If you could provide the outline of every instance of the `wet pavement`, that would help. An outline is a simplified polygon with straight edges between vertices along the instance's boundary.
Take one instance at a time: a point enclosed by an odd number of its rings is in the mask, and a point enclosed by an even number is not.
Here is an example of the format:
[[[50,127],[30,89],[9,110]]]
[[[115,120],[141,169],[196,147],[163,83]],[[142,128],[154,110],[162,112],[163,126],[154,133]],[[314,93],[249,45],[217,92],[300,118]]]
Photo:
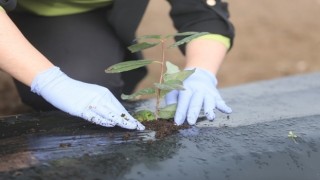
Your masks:
[[[313,180],[320,179],[320,97],[319,93],[320,85],[320,73],[310,74],[254,83],[221,90],[222,95],[234,111],[230,116],[217,113],[217,119],[211,122],[202,118],[197,125],[161,140],[155,140],[153,131],[130,131],[117,128],[105,128],[93,125],[79,119],[60,112],[53,112],[29,114],[0,118],[0,179],[129,179],[183,179],[256,180],[282,179],[299,180]],[[135,104],[127,104],[128,109],[132,110],[147,106],[153,105],[153,99]],[[287,137],[290,131],[298,137],[294,138]],[[124,134],[130,134],[129,139],[124,138]]]

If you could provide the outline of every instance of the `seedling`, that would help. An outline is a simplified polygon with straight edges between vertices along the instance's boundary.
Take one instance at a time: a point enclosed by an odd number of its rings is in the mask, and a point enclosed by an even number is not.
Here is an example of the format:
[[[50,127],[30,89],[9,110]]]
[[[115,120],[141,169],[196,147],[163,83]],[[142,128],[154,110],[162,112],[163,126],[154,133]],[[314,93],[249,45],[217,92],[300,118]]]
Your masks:
[[[109,67],[104,71],[107,73],[118,73],[128,71],[148,65],[152,63],[156,63],[160,65],[161,68],[159,81],[154,83],[154,86],[142,89],[130,95],[122,94],[121,97],[124,100],[136,100],[141,98],[141,96],[148,95],[154,95],[156,98],[156,105],[155,112],[148,110],[142,110],[135,113],[134,117],[140,121],[147,121],[156,120],[159,118],[164,119],[168,119],[173,118],[176,110],[176,104],[172,104],[164,107],[160,107],[160,102],[163,97],[168,93],[173,90],[184,90],[183,81],[191,75],[196,70],[180,70],[178,66],[175,65],[166,59],[166,50],[170,48],[174,48],[189,42],[194,39],[201,36],[208,34],[210,34],[206,32],[186,32],[170,35],[148,35],[139,37],[135,40],[136,44],[129,46],[128,49],[133,53],[146,49],[158,46],[161,46],[161,61],[153,60],[148,60],[144,59],[140,60],[129,60],[113,65]],[[166,47],[167,40],[171,38],[178,36],[183,36],[184,38]]]
[[[296,143],[297,143],[296,138],[298,138],[298,136],[297,135],[292,132],[294,131],[289,131],[288,136],[288,137],[294,141]]]

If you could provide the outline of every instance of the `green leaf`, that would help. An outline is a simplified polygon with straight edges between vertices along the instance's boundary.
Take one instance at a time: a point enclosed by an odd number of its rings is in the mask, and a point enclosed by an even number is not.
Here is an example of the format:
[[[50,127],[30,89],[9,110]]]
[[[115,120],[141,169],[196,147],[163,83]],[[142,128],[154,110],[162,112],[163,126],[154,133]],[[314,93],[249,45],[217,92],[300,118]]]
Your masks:
[[[177,47],[188,42],[189,42],[194,39],[204,35],[209,34],[208,32],[200,32],[202,33],[197,33],[190,36],[186,37],[179,41],[178,41],[175,43],[169,46],[169,48]]]
[[[135,39],[134,41],[138,41],[144,39],[159,39],[157,40],[161,39],[161,35],[143,35],[145,36],[140,36]]]
[[[170,92],[173,90],[160,90],[160,99],[161,99]],[[184,90],[183,88],[182,90]]]
[[[142,95],[146,95],[155,94],[155,89],[153,88],[145,88],[143,89],[142,89],[130,95],[128,95],[122,94],[121,97],[123,100],[130,100],[139,99]]]
[[[183,84],[182,81],[176,80],[172,80],[164,83],[158,84],[160,83],[155,83],[156,88],[160,89],[160,98],[162,98],[168,93],[173,90],[184,90]]]
[[[119,63],[116,64],[109,67],[104,71],[107,73],[118,73],[127,71],[139,68],[147,65],[152,63],[154,61],[150,60],[130,60],[132,61],[127,61]]]
[[[177,105],[178,104],[171,104],[163,108],[160,108],[159,111],[158,116],[163,119],[170,119],[174,117],[176,111]]]
[[[161,99],[167,94],[173,90],[160,90],[160,97],[159,98]]]
[[[184,81],[187,78],[196,71],[195,70],[195,69],[191,70],[184,70],[176,73],[168,74],[166,74],[168,73],[164,74],[164,82],[166,82],[174,80]]]
[[[136,112],[132,115],[135,119],[136,119],[141,122],[148,121],[152,121],[156,119],[155,115],[152,111],[148,110],[140,110]]]
[[[154,83],[155,86],[159,89],[163,90],[167,90],[171,91],[172,90],[184,90],[182,81],[178,80],[171,80],[166,82],[159,84],[161,83]]]
[[[168,93],[173,90],[184,90],[183,83],[182,81],[175,79],[171,80],[170,80],[163,83],[161,83],[165,85],[164,86],[160,86],[160,88],[156,86],[156,87],[160,89],[160,98],[162,98]]]
[[[179,67],[175,65],[169,61],[166,61],[166,67],[167,71],[166,72],[167,74],[171,74],[176,73],[180,71]]]
[[[193,35],[198,33],[200,32],[181,32],[183,33],[178,33],[170,35],[168,35],[164,38],[168,38],[178,36],[188,36]]]
[[[143,43],[139,43],[129,46],[128,49],[133,53],[146,49],[153,47],[159,44],[159,41],[158,43],[154,43],[142,42]]]

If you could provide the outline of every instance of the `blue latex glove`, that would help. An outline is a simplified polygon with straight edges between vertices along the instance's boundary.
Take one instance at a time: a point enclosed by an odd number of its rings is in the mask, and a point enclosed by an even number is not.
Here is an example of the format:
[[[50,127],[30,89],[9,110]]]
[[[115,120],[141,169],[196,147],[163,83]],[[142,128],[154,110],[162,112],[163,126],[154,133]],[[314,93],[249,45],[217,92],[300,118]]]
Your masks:
[[[134,119],[108,89],[101,86],[81,82],[70,78],[57,67],[53,67],[38,75],[36,77],[33,81],[31,87],[31,91],[40,95],[50,103],[59,109],[72,115],[77,116],[96,124],[107,127],[111,127],[118,126],[129,129],[133,129],[144,130],[145,128],[141,123]]]
[[[175,115],[174,120],[177,125],[183,124],[186,118],[190,125],[194,125],[199,117],[200,112],[203,106],[204,112],[208,120],[214,120],[215,116],[214,110],[217,109],[224,113],[232,113],[232,108],[228,107],[220,95],[216,87],[217,85],[217,80],[214,74],[204,69],[196,68],[195,72],[185,80],[184,79],[183,85],[186,90],[174,90],[167,94],[165,98],[166,100],[166,104],[170,104],[177,103],[177,109]],[[192,67],[187,69],[193,69]]]

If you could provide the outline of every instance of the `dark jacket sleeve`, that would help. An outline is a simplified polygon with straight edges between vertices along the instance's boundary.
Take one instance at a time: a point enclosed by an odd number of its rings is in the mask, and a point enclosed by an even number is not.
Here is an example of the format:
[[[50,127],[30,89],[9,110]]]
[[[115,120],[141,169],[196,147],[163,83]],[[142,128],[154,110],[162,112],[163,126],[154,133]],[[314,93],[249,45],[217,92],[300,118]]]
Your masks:
[[[216,0],[215,5],[211,6],[207,4],[207,0],[168,0],[171,6],[170,15],[173,21],[175,28],[180,32],[194,31],[199,32],[209,32],[215,34],[219,34],[230,38],[231,42],[231,46],[232,46],[235,33],[234,28],[232,24],[229,20],[228,4],[225,2],[221,2],[221,0]],[[184,53],[185,46],[181,46],[182,53]],[[183,37],[177,37],[176,40],[179,40]]]
[[[11,11],[12,10],[16,7],[17,1],[18,0],[0,0],[0,6],[2,6],[6,11],[7,12]]]

